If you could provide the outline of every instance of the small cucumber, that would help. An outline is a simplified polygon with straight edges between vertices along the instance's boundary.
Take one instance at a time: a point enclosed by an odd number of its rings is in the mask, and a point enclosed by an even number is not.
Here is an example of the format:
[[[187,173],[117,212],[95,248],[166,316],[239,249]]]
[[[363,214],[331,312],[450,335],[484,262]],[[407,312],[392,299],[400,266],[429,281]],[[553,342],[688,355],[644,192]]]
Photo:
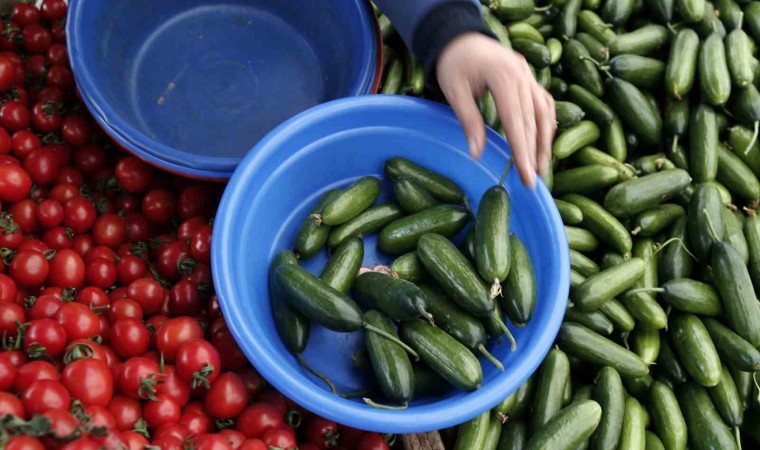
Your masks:
[[[679,100],[668,97],[665,102],[664,117],[664,129],[666,134],[676,137],[680,137],[686,135],[688,129],[690,114],[690,105],[688,99]]]
[[[723,421],[712,402],[705,388],[693,382],[687,382],[678,389],[677,396],[687,425],[690,443],[698,450],[714,449],[729,450],[737,450],[736,442],[730,430]]]
[[[515,420],[511,419],[503,425],[498,447],[496,448],[499,450],[523,450],[529,438],[528,428],[525,422],[521,420]]]
[[[443,204],[396,220],[385,226],[380,232],[378,240],[378,246],[381,251],[390,254],[401,254],[414,250],[420,238],[427,233],[437,233],[449,237],[454,236],[464,228],[470,218],[466,209],[462,206]]]
[[[718,13],[719,18],[728,30],[732,30],[741,29],[744,17],[744,13],[738,3],[733,0],[715,0],[714,3]]]
[[[414,392],[414,372],[407,353],[402,347],[386,338],[375,333],[367,333],[365,342],[374,373],[381,391],[386,398],[392,402],[401,405],[405,405],[412,400]],[[379,311],[371,310],[364,314],[365,322],[390,334],[397,337],[396,332],[389,318]]]
[[[576,206],[572,204],[559,199],[555,199],[555,204],[565,225],[570,225],[570,226],[579,224],[582,220],[583,216],[581,210]],[[556,184],[556,178],[555,181]]]
[[[496,0],[492,3],[492,7],[498,17],[504,21],[518,21],[526,19],[534,12],[535,6],[534,0]]]
[[[554,157],[561,160],[567,158],[577,151],[586,146],[592,144],[598,140],[600,135],[600,131],[597,125],[593,122],[587,120],[583,120],[562,132],[555,140],[552,147],[552,153]]]
[[[670,232],[670,238],[679,240],[665,247],[659,253],[659,261],[658,266],[659,278],[664,282],[680,278],[686,278],[691,275],[693,266],[693,260],[685,248],[686,233],[688,218],[684,216],[677,219]]]
[[[752,397],[754,389],[754,380],[753,378],[754,372],[747,372],[735,369],[730,367],[730,371],[740,397],[744,410],[748,409],[753,405],[755,401]]]
[[[742,425],[743,421],[743,409],[741,400],[739,393],[732,377],[728,369],[724,365],[721,370],[720,382],[715,386],[708,389],[710,395],[716,408],[726,424],[732,427],[738,427]]]
[[[385,173],[391,180],[395,181],[402,177],[406,177],[415,180],[431,193],[435,197],[442,202],[453,203],[458,203],[464,200],[465,196],[464,192],[455,182],[444,176],[416,164],[402,157],[396,157],[385,161],[384,168]]]
[[[685,450],[688,438],[686,423],[674,392],[666,384],[659,381],[654,381],[649,390],[648,401],[649,411],[652,417],[653,425],[665,448],[669,450]]]
[[[608,42],[611,57],[624,54],[631,54],[645,56],[655,53],[664,45],[669,41],[670,33],[666,27],[655,24],[650,24],[624,34],[619,34]]]
[[[754,2],[749,2],[749,4],[745,7],[744,12],[744,19],[747,26],[748,30],[752,36],[755,41],[760,41],[760,5]]]
[[[609,70],[612,75],[627,81],[640,88],[645,89],[652,89],[661,86],[663,81],[666,65],[663,61],[657,59],[631,54],[623,54],[612,58],[609,62]]]
[[[633,168],[625,164],[611,154],[605,153],[593,147],[584,147],[575,154],[573,159],[582,165],[605,165],[613,168],[617,170],[621,181],[627,180],[633,178],[636,174]],[[614,125],[617,121],[613,121]]]
[[[585,117],[585,113],[581,107],[568,101],[555,101],[555,114],[558,128],[563,129],[571,127],[581,121]]]
[[[600,205],[593,201],[585,197],[574,194],[564,195],[562,199],[576,205],[580,208],[583,214],[583,220],[581,225],[607,244],[616,251],[622,254],[629,254],[632,248],[632,242],[630,234],[623,224]]]
[[[454,446],[454,450],[460,450],[481,449],[484,447],[488,432],[490,428],[491,415],[491,411],[486,411],[475,418],[459,426],[457,433],[456,441]]]
[[[755,141],[752,145],[753,131],[739,125],[729,128],[727,142],[733,153],[741,159],[752,171],[756,175],[760,174],[760,142]]]
[[[320,279],[325,283],[335,289],[345,294],[349,292],[361,268],[364,255],[364,248],[363,241],[359,238],[352,238],[347,240],[336,249],[324,267],[320,275]]]
[[[760,219],[754,211],[750,209],[750,213],[744,222],[744,234],[748,245],[749,257],[749,261],[748,270],[754,287],[756,291],[760,288]]]
[[[443,393],[451,389],[451,385],[436,372],[434,371],[426,365],[421,363],[413,364],[414,380],[414,386],[413,390],[415,399],[441,395]]]
[[[572,355],[576,356],[587,363],[611,367],[615,369],[623,376],[635,378],[647,375],[649,370],[646,364],[634,353],[622,347],[611,340],[604,337],[581,325],[572,323],[565,323],[561,325],[557,340],[559,346]]]
[[[604,93],[604,86],[596,66],[591,59],[591,55],[582,43],[574,39],[569,39],[564,45],[562,61],[578,83],[594,95],[600,98]]]
[[[645,264],[643,260],[639,258],[632,258],[624,263],[604,270],[589,277],[571,294],[571,299],[576,306],[582,310],[594,310],[607,301],[626,291],[632,287],[644,276],[645,268]]]
[[[557,20],[556,30],[559,37],[564,37],[571,38],[575,37],[577,28],[578,17],[582,4],[582,0],[567,0],[567,2],[562,6],[560,14]]]
[[[332,226],[340,225],[347,222],[356,217],[370,207],[378,197],[380,193],[380,181],[376,177],[368,176],[360,179],[344,189],[336,196],[331,201],[327,202],[319,215],[315,216],[315,220],[324,224]]]
[[[631,345],[634,351],[645,363],[650,365],[654,363],[658,357],[661,345],[659,331],[645,326],[639,326],[634,329],[630,336]]]
[[[738,253],[745,264],[749,263],[749,251],[747,242],[743,232],[743,225],[730,209],[724,208],[722,212],[724,227],[723,241],[730,245]]]
[[[476,271],[472,265],[451,242],[442,235],[431,233],[423,236],[419,239],[417,253],[426,270],[444,289],[451,298],[469,313],[479,317],[489,316],[494,311],[494,302],[485,285],[480,279]]]
[[[482,8],[483,22],[488,28],[497,38],[504,47],[511,49],[511,43],[508,32],[504,26],[499,20],[499,19],[492,14],[488,8]]]
[[[572,83],[568,88],[567,96],[568,100],[581,107],[585,113],[587,118],[593,121],[599,126],[607,125],[615,119],[615,115],[611,108],[601,100],[583,87]]]
[[[680,278],[667,281],[658,289],[666,303],[674,309],[679,311],[707,316],[720,316],[723,310],[720,299],[717,292],[709,285],[698,281],[687,278]]]
[[[498,445],[502,429],[502,424],[500,420],[498,415],[494,412],[492,412],[488,428],[482,449],[485,450],[497,450]]]
[[[700,85],[705,98],[708,103],[714,106],[724,105],[728,100],[731,92],[731,79],[729,73],[726,57],[725,47],[722,38],[716,34],[712,34],[703,42],[699,54],[698,69]]]
[[[754,79],[754,72],[751,61],[753,56],[749,37],[740,27],[730,32],[725,40],[727,62],[732,81],[737,87],[744,87],[752,83]],[[719,0],[718,3],[732,3],[732,0]]]
[[[397,258],[391,265],[391,270],[397,277],[410,282],[417,283],[423,280],[428,276],[421,262],[417,256],[416,252],[411,252]]]
[[[674,204],[662,204],[641,213],[634,217],[631,223],[631,234],[635,236],[646,237],[650,237],[658,234],[667,228],[672,226],[679,218],[685,216],[686,212],[680,205]]]
[[[658,356],[658,370],[669,379],[672,383],[679,384],[685,382],[687,379],[687,375],[676,354],[667,336],[664,331],[662,331],[660,352]]]
[[[399,93],[403,79],[404,71],[404,67],[403,62],[397,59],[395,59],[390,61],[387,71],[387,75],[383,78],[383,84],[380,92],[383,94],[394,95]]]
[[[690,248],[700,261],[708,261],[714,237],[721,238],[724,234],[723,218],[722,214],[723,206],[718,189],[713,183],[704,183],[697,186],[692,196],[688,210],[688,222],[687,229]],[[715,236],[711,233],[710,224],[715,232]]]
[[[376,309],[397,320],[411,320],[421,317],[431,320],[432,316],[426,309],[427,303],[425,294],[421,289],[411,282],[382,273],[369,271],[356,277],[353,290],[357,300],[367,308]]]
[[[623,424],[625,405],[625,391],[620,376],[616,370],[610,367],[602,367],[594,380],[592,399],[599,403],[602,409],[602,416],[598,427],[591,437],[589,443],[589,450],[604,450],[617,448]]]
[[[570,322],[578,323],[587,327],[600,335],[607,336],[611,334],[614,328],[612,322],[603,314],[597,311],[585,312],[577,310],[577,308],[567,308],[565,315],[564,320]]]
[[[713,245],[710,263],[715,275],[714,283],[723,301],[725,316],[731,328],[739,335],[756,347],[760,346],[760,305],[755,294],[747,267],[739,254],[728,243],[718,242]]]
[[[530,39],[516,38],[512,38],[511,42],[514,49],[522,54],[530,64],[531,64],[537,69],[542,69],[549,66],[551,61],[551,55],[548,48],[543,44]],[[541,39],[543,42],[543,37]]]
[[[526,324],[531,318],[537,302],[537,285],[533,263],[527,249],[519,238],[513,233],[510,237],[511,261],[511,270],[502,288],[503,303],[505,312],[512,322],[518,325]]]
[[[570,257],[571,269],[577,272],[586,277],[589,277],[599,272],[600,270],[599,266],[591,259],[579,252],[571,249],[570,252]]]
[[[513,419],[521,417],[530,412],[531,409],[534,402],[534,396],[538,375],[535,373],[525,381],[517,390],[515,396],[516,398],[514,407],[512,409],[511,415]]]
[[[576,34],[575,38],[584,45],[593,59],[600,63],[608,62],[609,56],[609,50],[606,46],[589,34],[581,32]]]
[[[659,172],[619,183],[610,190],[605,197],[604,205],[607,210],[617,217],[629,217],[643,212],[676,195],[692,182],[688,171],[678,169]]]
[[[599,309],[604,315],[608,317],[613,324],[615,328],[623,332],[629,332],[633,330],[635,326],[635,320],[624,306],[617,299],[611,299],[600,306]]]
[[[580,252],[592,252],[596,250],[599,244],[597,239],[594,234],[582,228],[570,226],[565,226],[565,229],[570,249],[579,251]]]
[[[714,180],[717,174],[719,158],[718,157],[718,149],[719,137],[715,113],[713,109],[705,105],[700,105],[693,111],[689,126],[690,136],[689,134],[690,148],[689,159],[691,164],[690,172],[693,176],[695,182],[700,183]]]
[[[620,298],[626,308],[637,320],[639,325],[654,329],[661,329],[667,327],[667,315],[660,305],[656,301],[652,294],[645,292],[651,290],[657,286],[657,275],[656,258],[654,254],[654,247],[652,239],[640,239],[634,243],[633,252],[633,256],[642,260],[645,262],[645,269],[644,274],[636,284],[633,290],[627,293]]]
[[[755,200],[760,198],[760,182],[757,177],[749,167],[743,162],[741,158],[734,153],[720,142],[717,149],[718,157],[718,166],[716,179],[728,188],[734,194],[746,200],[750,201]]]
[[[667,24],[671,22],[673,18],[673,13],[675,4],[675,0],[645,0],[646,9],[652,14],[657,21],[663,24]]]
[[[671,47],[665,73],[665,83],[667,91],[677,99],[685,98],[687,94],[691,91],[695,79],[700,45],[699,37],[691,28],[683,28],[678,32],[674,41]],[[693,0],[682,0],[685,1],[695,1]]]
[[[706,13],[705,0],[676,0],[676,8],[680,16],[687,22],[696,23],[701,21]]]
[[[411,179],[403,177],[397,180],[394,184],[394,192],[397,202],[405,212],[411,214],[417,213],[430,208],[439,204],[439,203],[422,185]]]
[[[482,370],[479,362],[471,352],[463,345],[450,336],[444,331],[422,320],[402,321],[399,327],[399,335],[403,341],[415,350],[423,361],[450,383],[454,386],[464,390],[471,391],[479,388],[482,382]]]
[[[557,450],[573,450],[587,440],[597,427],[601,418],[602,410],[598,403],[592,400],[575,403],[563,410],[532,436],[524,449],[529,450],[550,449]]]
[[[304,260],[309,259],[317,254],[324,246],[327,241],[331,230],[329,226],[316,224],[310,217],[304,219],[296,235],[294,243],[294,251],[297,256]],[[337,196],[341,190],[333,189],[323,195],[311,211],[311,215],[321,213],[324,206]]]
[[[654,146],[659,144],[662,134],[662,120],[659,113],[637,87],[622,79],[613,77],[606,82],[607,89],[612,106],[619,113],[624,124],[630,128],[643,143]]]
[[[581,30],[590,35],[604,45],[608,45],[610,41],[617,36],[610,25],[606,23],[593,11],[586,9],[578,12],[578,26]]]
[[[551,419],[559,413],[563,405],[563,393],[570,378],[570,365],[566,354],[561,350],[555,348],[551,350],[544,360],[539,371],[533,408],[531,427],[532,433],[534,434],[542,430]]]
[[[554,65],[560,61],[563,49],[562,44],[558,39],[554,38],[549,38],[546,43],[547,48],[549,49],[550,55],[550,64]],[[543,87],[548,88],[548,85]]]
[[[327,240],[327,244],[329,248],[336,248],[349,239],[355,237],[361,237],[372,233],[382,228],[386,225],[404,216],[404,212],[396,203],[388,203],[375,206],[368,209],[352,220],[329,230],[329,236]]]
[[[635,3],[635,0],[607,0],[604,4],[601,13],[601,17],[606,22],[616,26],[622,26],[627,22],[633,11]]]
[[[308,343],[310,332],[310,322],[305,316],[288,305],[284,298],[280,297],[278,292],[273,290],[271,302],[273,317],[278,334],[283,342],[288,351],[295,355],[300,355],[305,349]],[[273,271],[279,266],[287,264],[298,265],[298,261],[294,253],[288,250],[284,250],[277,254],[270,267],[270,284]]]
[[[501,185],[497,185],[486,190],[480,200],[477,211],[477,216],[474,228],[474,243],[476,268],[483,280],[496,286],[506,280],[509,273],[511,260],[509,231],[511,202],[509,192]]]
[[[671,316],[669,332],[675,350],[686,371],[692,378],[703,386],[710,387],[717,385],[720,380],[720,373],[721,367],[720,360],[714,345],[703,323],[695,314],[676,314],[675,317]]]
[[[560,196],[566,194],[578,194],[585,195],[594,194],[607,188],[615,184],[620,181],[619,172],[614,168],[603,165],[586,165],[565,170],[556,174],[554,179],[553,194]]]
[[[646,431],[645,436],[646,443],[645,450],[666,450],[663,443],[657,435],[650,431]]]
[[[627,157],[627,146],[625,137],[625,133],[623,129],[622,123],[616,115],[612,122],[602,128],[602,140],[604,144],[604,148],[611,157],[618,161],[625,161]]]
[[[627,450],[640,449],[645,447],[646,431],[645,416],[646,412],[640,403],[633,397],[628,397],[625,401],[623,426],[621,431],[620,440],[618,448],[621,450]]]

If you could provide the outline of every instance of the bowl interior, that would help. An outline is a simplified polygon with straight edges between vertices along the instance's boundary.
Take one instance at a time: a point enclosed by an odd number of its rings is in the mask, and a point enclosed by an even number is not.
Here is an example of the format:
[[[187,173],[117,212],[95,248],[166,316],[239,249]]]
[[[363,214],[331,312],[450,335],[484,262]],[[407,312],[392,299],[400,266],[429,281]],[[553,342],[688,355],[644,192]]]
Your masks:
[[[231,169],[260,138],[283,121],[317,104],[337,98],[369,92],[375,73],[376,46],[371,11],[366,2],[333,0],[314,2],[231,0],[163,0],[159,2],[152,0],[72,0],[72,52],[77,80],[99,116],[121,136],[147,151],[177,163],[190,164],[187,153],[198,159],[198,167],[208,167],[208,158],[234,159]]]
[[[287,351],[278,336],[270,312],[267,275],[269,262],[278,251],[290,247],[297,229],[317,199],[328,189],[345,185],[363,175],[382,176],[383,161],[393,156],[403,156],[446,175],[462,185],[474,209],[484,190],[496,183],[508,160],[508,145],[500,136],[489,130],[486,154],[477,162],[470,160],[462,130],[450,109],[432,102],[383,96],[373,96],[332,102],[316,108],[284,124],[258,145],[255,153],[244,159],[227,188],[215,223],[213,256],[214,274],[224,313],[238,342],[262,375],[282,392],[314,412],[352,426],[385,432],[412,432],[436,429],[462,422],[494,406],[521,385],[548,352],[559,326],[567,300],[569,266],[563,227],[550,195],[542,184],[535,190],[524,189],[515,170],[511,170],[506,182],[512,199],[511,229],[525,242],[534,263],[538,285],[538,304],[533,318],[525,328],[510,327],[518,342],[518,350],[511,352],[508,344],[491,342],[488,349],[507,367],[502,373],[481,357],[484,375],[483,388],[470,393],[452,389],[434,398],[417,399],[406,411],[386,411],[368,407],[359,400],[350,400],[331,395],[324,384],[303,370]],[[327,375],[342,393],[367,388],[373,374],[354,367],[350,356],[361,344],[361,333],[336,333],[314,325],[304,357],[315,369]],[[376,236],[365,237],[365,266],[392,262],[394,257],[376,251]],[[327,258],[325,251],[302,264],[317,276]],[[386,179],[383,192],[393,192]]]

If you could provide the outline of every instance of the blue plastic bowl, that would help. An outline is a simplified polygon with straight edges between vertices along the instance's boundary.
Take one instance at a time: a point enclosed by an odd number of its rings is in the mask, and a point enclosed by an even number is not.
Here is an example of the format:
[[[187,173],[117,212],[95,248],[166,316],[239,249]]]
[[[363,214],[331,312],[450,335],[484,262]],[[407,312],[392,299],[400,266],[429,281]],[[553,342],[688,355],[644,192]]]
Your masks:
[[[365,0],[325,0],[315,1],[261,0],[70,0],[67,27],[69,53],[75,77],[85,103],[100,124],[121,146],[160,168],[186,176],[208,179],[228,179],[242,158],[265,134],[287,119],[315,105],[337,98],[374,93],[380,78],[381,41],[372,9]]]
[[[268,267],[276,252],[290,247],[298,227],[318,198],[331,188],[346,185],[364,175],[382,176],[383,161],[394,156],[403,156],[442,173],[462,185],[474,209],[484,191],[496,183],[510,156],[509,146],[501,136],[489,129],[485,154],[478,162],[469,158],[464,134],[451,108],[435,103],[406,97],[377,95],[338,100],[316,107],[287,121],[265,137],[241,163],[226,189],[215,220],[212,254],[213,274],[223,313],[234,338],[262,376],[281,392],[312,412],[349,426],[386,433],[406,433],[428,431],[462,423],[495,406],[516,389],[535,371],[555,340],[566,306],[569,287],[569,260],[565,230],[548,189],[540,183],[535,191],[521,185],[516,169],[509,172],[506,183],[512,199],[511,229],[525,242],[535,266],[538,285],[538,303],[532,320],[523,328],[510,327],[518,342],[518,351],[511,352],[508,344],[492,345],[492,352],[507,368],[502,372],[483,359],[484,383],[479,390],[468,393],[454,389],[436,398],[421,399],[402,411],[381,410],[331,394],[324,384],[302,369],[280,341],[271,315],[268,285]],[[362,333],[336,333],[314,325],[304,357],[312,366],[333,380],[341,393],[366,388],[372,375],[351,365],[351,355],[362,342]],[[393,258],[376,251],[376,235],[365,238],[365,266],[391,262]],[[317,275],[327,258],[324,251],[303,265]]]

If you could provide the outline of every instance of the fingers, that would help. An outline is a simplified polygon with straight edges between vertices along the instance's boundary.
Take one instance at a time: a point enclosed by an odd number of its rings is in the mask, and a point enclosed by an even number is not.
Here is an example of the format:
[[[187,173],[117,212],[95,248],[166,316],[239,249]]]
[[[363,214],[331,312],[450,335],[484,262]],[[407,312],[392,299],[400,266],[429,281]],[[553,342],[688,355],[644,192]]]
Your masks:
[[[482,154],[485,143],[485,125],[482,117],[481,112],[476,103],[473,90],[466,80],[458,80],[457,82],[447,83],[446,87],[442,86],[442,89],[462,126],[468,142],[468,149],[472,158],[479,158]]]
[[[554,103],[552,96],[536,83],[532,84],[532,94],[536,111],[537,135],[537,151],[536,155],[537,161],[537,169],[540,174],[546,174],[549,168],[551,157],[552,142],[556,128],[555,110]]]

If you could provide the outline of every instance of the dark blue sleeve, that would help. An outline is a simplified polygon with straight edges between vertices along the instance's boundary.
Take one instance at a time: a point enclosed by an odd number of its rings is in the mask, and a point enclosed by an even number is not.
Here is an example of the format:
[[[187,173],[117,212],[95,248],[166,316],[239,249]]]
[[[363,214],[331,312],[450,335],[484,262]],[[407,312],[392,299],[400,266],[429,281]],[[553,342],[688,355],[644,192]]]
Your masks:
[[[408,47],[421,62],[425,70],[427,80],[434,84],[434,77],[435,65],[440,53],[448,43],[462,33],[471,32],[478,32],[493,37],[483,22],[479,0],[374,0],[378,7],[390,20]]]

